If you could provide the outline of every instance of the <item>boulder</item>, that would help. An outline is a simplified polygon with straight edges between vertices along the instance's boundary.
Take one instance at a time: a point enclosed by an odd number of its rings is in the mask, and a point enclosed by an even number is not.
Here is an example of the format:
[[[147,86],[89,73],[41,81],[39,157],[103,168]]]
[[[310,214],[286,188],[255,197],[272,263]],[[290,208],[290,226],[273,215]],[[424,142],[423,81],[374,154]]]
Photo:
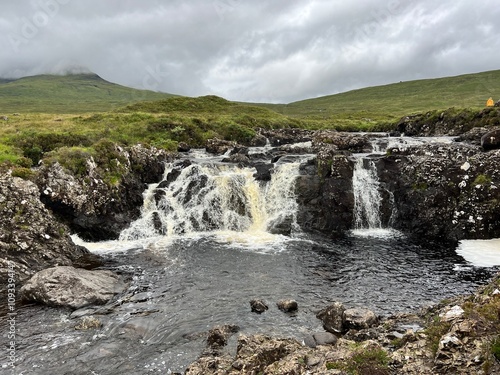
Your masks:
[[[250,303],[251,307],[251,311],[256,313],[260,314],[268,310],[268,305],[262,300],[259,299],[255,300],[251,300]]]
[[[323,322],[323,326],[325,330],[331,333],[338,334],[343,332],[345,321],[345,308],[343,304],[339,302],[336,302],[319,312],[316,316],[319,319]]]
[[[81,257],[89,253],[86,249],[74,244],[69,234],[70,230],[66,225],[59,223],[57,219],[40,201],[40,191],[34,183],[12,176],[8,173],[1,173],[0,178],[0,277],[7,281],[7,271],[10,267],[15,273],[16,282],[18,287],[37,272],[47,268],[59,265],[71,265],[80,258],[83,262]],[[0,292],[6,287],[6,283],[0,283]]]
[[[277,302],[277,306],[279,309],[280,310],[284,312],[294,312],[298,310],[298,305],[296,301],[291,299],[282,299]]]
[[[253,176],[256,180],[263,181],[270,181],[274,165],[270,163],[259,162],[254,164],[256,171]]]
[[[500,129],[496,129],[498,130],[491,131],[485,134],[481,137],[481,147],[486,151],[492,150],[500,148]]]
[[[378,324],[378,319],[376,315],[370,310],[361,308],[354,308],[345,310],[345,329],[353,329],[357,330],[370,328]]]
[[[314,133],[315,132],[307,130],[292,128],[294,129],[284,129],[266,130],[262,130],[261,134],[268,139],[272,146],[280,146],[285,144],[289,144],[307,142],[311,141]]]
[[[77,309],[85,306],[97,304],[97,305],[104,304],[110,300],[113,296],[121,292],[126,288],[126,284],[115,274],[110,271],[91,271],[65,266],[61,266],[43,270],[37,273],[22,287],[20,292],[23,300],[41,303],[51,306],[69,307],[73,309]]]
[[[177,150],[179,152],[188,152],[192,149],[191,148],[188,144],[184,142],[180,142],[178,145]]]
[[[221,155],[225,154],[228,150],[232,149],[237,146],[236,142],[223,140],[216,138],[211,139],[207,140],[206,145],[206,151],[209,153],[217,155]]]

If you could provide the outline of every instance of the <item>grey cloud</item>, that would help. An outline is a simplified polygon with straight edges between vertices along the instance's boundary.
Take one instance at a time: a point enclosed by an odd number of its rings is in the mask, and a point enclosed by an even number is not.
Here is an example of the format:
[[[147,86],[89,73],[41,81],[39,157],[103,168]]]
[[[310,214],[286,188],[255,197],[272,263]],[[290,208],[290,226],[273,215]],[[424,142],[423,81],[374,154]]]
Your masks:
[[[194,96],[214,93],[233,100],[286,102],[335,93],[357,88],[412,79],[453,75],[499,68],[500,55],[499,24],[500,9],[494,0],[472,1],[390,0],[386,1],[366,0],[351,2],[336,0],[269,1],[259,0],[176,0],[172,1],[98,0],[33,0],[12,2],[0,5],[0,47],[4,52],[0,61],[0,76],[15,76],[80,69],[88,69],[111,81],[130,86]]]

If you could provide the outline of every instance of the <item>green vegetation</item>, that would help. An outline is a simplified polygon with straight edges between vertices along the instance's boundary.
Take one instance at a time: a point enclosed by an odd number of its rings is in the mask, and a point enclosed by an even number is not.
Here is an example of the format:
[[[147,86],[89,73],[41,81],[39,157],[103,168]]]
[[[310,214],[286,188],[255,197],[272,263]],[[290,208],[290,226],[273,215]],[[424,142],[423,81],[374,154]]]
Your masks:
[[[79,74],[77,75],[42,75],[12,80],[6,80],[0,81],[0,111],[6,115],[18,112],[25,113],[84,113],[104,111],[109,111],[126,105],[130,103],[147,100],[159,100],[172,96],[171,94],[159,93],[151,91],[133,89],[108,82],[94,74]]]
[[[491,183],[491,178],[488,176],[483,174],[479,174],[475,179],[472,185],[486,185]]]
[[[439,348],[439,343],[443,335],[447,333],[451,327],[451,323],[441,320],[439,316],[434,316],[430,322],[427,325],[425,329],[425,333],[427,336],[427,343],[434,356],[436,354]]]
[[[326,365],[327,370],[332,370],[334,369],[343,371],[350,375],[385,375],[389,374],[388,366],[389,362],[389,356],[383,349],[376,347],[370,347],[366,348],[358,348],[351,357],[343,361],[327,362]]]
[[[282,105],[253,104],[232,102],[216,96],[193,98],[134,90],[107,82],[93,74],[58,76],[47,75],[0,81],[0,110],[9,120],[0,119],[0,165],[27,168],[37,165],[43,158],[48,162],[58,162],[77,175],[84,175],[88,167],[87,162],[79,159],[93,158],[107,169],[107,181],[112,184],[118,182],[121,171],[121,161],[113,157],[115,145],[128,146],[139,143],[169,150],[176,150],[179,142],[186,142],[192,147],[203,147],[208,139],[216,137],[249,145],[258,128],[275,129],[279,128],[334,129],[348,131],[372,131],[393,129],[395,123],[401,116],[420,110],[427,111],[414,119],[428,124],[444,118],[448,124],[457,121],[465,126],[486,126],[500,124],[498,108],[436,110],[454,105],[482,108],[487,97],[495,95],[494,87],[500,87],[500,70],[472,75],[408,82],[353,91],[347,93]],[[17,174],[29,179],[29,174],[20,169]],[[415,186],[417,190],[426,186]]]
[[[300,101],[288,104],[262,104],[260,105],[292,117],[319,119],[335,121],[349,120],[355,122],[363,121],[365,124],[380,121],[393,121],[406,115],[434,110],[442,110],[453,107],[478,109],[484,107],[488,98],[492,97],[496,100],[500,99],[500,70],[450,77],[402,82],[382,86],[370,87],[338,94]]]

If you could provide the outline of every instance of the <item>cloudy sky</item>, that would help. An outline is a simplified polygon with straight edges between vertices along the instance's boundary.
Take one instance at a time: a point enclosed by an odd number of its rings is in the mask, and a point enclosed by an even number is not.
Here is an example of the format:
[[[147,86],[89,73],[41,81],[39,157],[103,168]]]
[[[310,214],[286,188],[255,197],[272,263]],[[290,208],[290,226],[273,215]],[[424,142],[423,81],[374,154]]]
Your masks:
[[[193,96],[216,94],[232,100],[284,103],[376,85],[416,79],[446,76],[500,69],[500,5],[497,0],[295,0],[18,0],[0,2],[0,77],[16,77],[44,73],[57,73],[87,69],[110,81],[133,87]]]

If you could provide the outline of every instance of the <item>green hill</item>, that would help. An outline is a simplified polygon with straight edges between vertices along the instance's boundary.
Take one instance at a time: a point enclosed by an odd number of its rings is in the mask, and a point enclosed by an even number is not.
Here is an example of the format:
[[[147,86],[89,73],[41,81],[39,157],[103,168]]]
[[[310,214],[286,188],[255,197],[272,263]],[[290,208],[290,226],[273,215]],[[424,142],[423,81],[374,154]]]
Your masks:
[[[0,114],[6,114],[18,112],[47,113],[80,113],[109,111],[135,102],[147,100],[161,100],[174,95],[143,90],[138,90],[111,83],[94,74],[77,74],[75,75],[41,75],[21,78],[16,80],[0,79]]]
[[[462,108],[484,108],[487,98],[492,97],[497,102],[500,98],[500,70],[435,79],[428,79],[396,83],[382,86],[370,87],[338,94],[299,101],[284,105],[278,105],[260,104],[260,105],[286,115],[305,118],[324,119],[345,119],[360,120],[368,118],[375,120],[388,120],[414,113],[445,109],[453,107]]]

